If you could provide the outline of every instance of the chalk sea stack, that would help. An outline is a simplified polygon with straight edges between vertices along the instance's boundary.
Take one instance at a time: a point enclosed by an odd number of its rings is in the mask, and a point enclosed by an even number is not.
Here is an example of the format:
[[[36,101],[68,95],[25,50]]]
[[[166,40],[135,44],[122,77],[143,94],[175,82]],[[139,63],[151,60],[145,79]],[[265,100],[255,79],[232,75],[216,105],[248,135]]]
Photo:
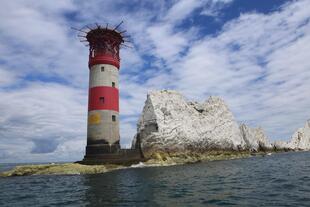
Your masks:
[[[149,92],[137,126],[137,133],[133,141],[133,146],[139,141],[144,155],[148,157],[159,151],[169,153],[176,153],[183,154],[197,152],[203,152],[201,153],[230,151],[235,152],[249,151],[251,150],[256,151],[264,149],[271,149],[271,145],[269,142],[262,129],[253,129],[244,125],[240,126],[235,120],[233,115],[223,100],[217,97],[212,96],[202,103],[188,101],[177,91],[166,90]]]
[[[240,126],[240,130],[243,138],[246,143],[246,147],[245,148],[251,151],[261,151],[272,150],[273,147],[269,140],[264,131],[261,127],[256,128],[252,128],[244,124],[241,124]]]
[[[276,149],[280,149],[300,151],[306,151],[310,150],[310,120],[308,120],[304,126],[304,127],[298,129],[292,136],[290,140],[291,141],[284,142],[286,141],[278,141],[274,143],[274,148]]]
[[[308,120],[303,128],[299,128],[293,135],[291,141],[289,142],[290,146],[291,147],[296,150],[310,150],[310,120]]]

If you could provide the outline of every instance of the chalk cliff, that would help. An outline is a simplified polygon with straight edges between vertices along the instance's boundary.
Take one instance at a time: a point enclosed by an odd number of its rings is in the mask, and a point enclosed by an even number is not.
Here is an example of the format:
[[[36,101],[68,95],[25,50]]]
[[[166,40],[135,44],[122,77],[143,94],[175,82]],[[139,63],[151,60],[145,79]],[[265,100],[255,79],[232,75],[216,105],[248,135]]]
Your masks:
[[[274,149],[277,150],[293,150],[293,149],[289,144],[288,142],[284,141],[276,141],[272,144]]]
[[[308,120],[303,128],[300,128],[293,134],[291,139],[289,143],[288,141],[288,147],[295,150],[310,150],[310,120]]]
[[[252,151],[271,150],[272,148],[272,146],[264,132],[264,131],[261,127],[255,128],[251,128],[244,124],[241,124],[240,126],[240,130],[243,138],[246,144],[246,146],[245,148],[250,150]]]
[[[216,150],[246,150],[248,149],[256,151],[262,148],[272,148],[261,128],[253,129],[243,125],[239,126],[232,114],[223,100],[217,97],[211,97],[203,103],[191,102],[187,102],[181,94],[175,91],[162,90],[164,91],[155,91],[148,94],[143,111],[138,122],[137,133],[133,142],[133,147],[137,140],[139,140],[143,152],[158,151],[158,150],[171,152],[188,150],[197,151],[201,150],[205,151]]]
[[[273,144],[274,148],[278,150],[297,150],[295,151],[302,150],[306,150],[304,151],[310,150],[310,120],[308,120],[303,128],[300,128],[294,133],[289,141],[275,141]]]

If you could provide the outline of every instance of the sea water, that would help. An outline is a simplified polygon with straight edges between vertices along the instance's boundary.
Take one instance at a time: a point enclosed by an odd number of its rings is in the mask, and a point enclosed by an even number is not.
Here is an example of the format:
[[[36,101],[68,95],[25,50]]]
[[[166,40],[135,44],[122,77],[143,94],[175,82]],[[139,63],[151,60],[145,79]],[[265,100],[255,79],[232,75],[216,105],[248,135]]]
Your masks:
[[[166,167],[156,167],[134,168],[114,171],[103,174],[91,175],[56,175],[34,176],[0,178],[0,206],[310,206],[310,152],[292,152],[288,153],[278,153],[263,157],[259,156],[244,159],[206,162]],[[2,164],[2,171],[6,165]]]

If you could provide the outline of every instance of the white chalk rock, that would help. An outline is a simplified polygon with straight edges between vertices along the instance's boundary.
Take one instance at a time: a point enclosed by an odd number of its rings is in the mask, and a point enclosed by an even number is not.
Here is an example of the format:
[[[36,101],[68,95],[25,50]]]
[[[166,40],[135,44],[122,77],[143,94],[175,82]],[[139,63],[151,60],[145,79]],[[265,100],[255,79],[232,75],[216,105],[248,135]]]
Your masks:
[[[297,150],[310,150],[310,120],[308,120],[303,128],[299,128],[293,135],[290,142],[288,143],[290,148]]]
[[[223,100],[217,97],[210,97],[205,103],[187,102],[181,94],[175,91],[162,90],[149,93],[141,116],[138,123],[137,134],[135,140],[140,139],[142,151],[150,149],[154,150],[159,149],[163,150],[204,149],[245,149],[246,145],[237,123]]]
[[[268,150],[272,149],[272,146],[269,141],[262,128],[258,127],[259,128],[251,128],[244,124],[241,124],[240,126],[240,130],[244,140],[246,144],[246,148],[252,151]]]
[[[277,141],[276,141],[272,144],[275,149],[278,150],[287,150],[285,149],[289,150],[293,150],[293,149],[288,142],[284,141],[279,141],[281,140]]]

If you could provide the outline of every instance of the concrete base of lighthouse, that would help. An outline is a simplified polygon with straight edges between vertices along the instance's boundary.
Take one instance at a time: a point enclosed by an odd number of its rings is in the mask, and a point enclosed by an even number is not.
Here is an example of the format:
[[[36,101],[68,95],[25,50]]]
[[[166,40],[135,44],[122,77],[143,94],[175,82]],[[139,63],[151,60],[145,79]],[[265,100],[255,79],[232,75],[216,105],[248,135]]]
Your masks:
[[[129,165],[141,162],[146,161],[143,154],[139,143],[137,144],[135,149],[121,149],[119,143],[119,142],[116,143],[111,145],[107,144],[97,143],[88,143],[86,149],[86,155],[85,155],[83,160],[76,163],[90,165],[110,164],[114,164]]]
[[[119,149],[116,151],[111,153],[93,154],[89,154],[85,155],[83,160],[82,161],[78,161],[77,163],[89,165],[111,164],[114,164],[129,165],[141,162],[146,161],[141,150],[139,149]]]
[[[111,153],[103,154],[92,156],[85,156],[83,160],[78,162],[78,163],[82,164],[91,165],[110,164],[130,165],[133,164],[145,161],[147,160],[143,157],[143,155],[139,150],[135,149],[121,149],[115,153]]]

